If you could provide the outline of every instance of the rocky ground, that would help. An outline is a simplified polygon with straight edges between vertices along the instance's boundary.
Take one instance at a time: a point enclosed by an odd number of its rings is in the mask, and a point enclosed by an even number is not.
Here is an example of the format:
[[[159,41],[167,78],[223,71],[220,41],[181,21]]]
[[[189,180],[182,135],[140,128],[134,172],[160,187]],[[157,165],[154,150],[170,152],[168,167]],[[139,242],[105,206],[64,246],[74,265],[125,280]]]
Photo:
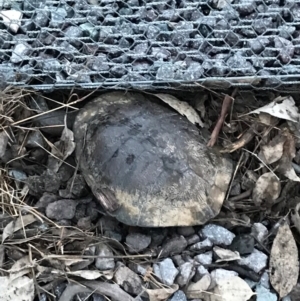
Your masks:
[[[76,83],[88,86],[96,86],[100,83],[107,86],[131,82],[132,85],[148,85],[160,82],[167,86],[171,81],[188,82],[214,77],[220,80],[230,78],[258,76],[263,80],[249,80],[253,84],[276,86],[282,81],[297,81],[300,47],[299,30],[300,6],[297,1],[281,0],[255,0],[230,1],[216,0],[204,1],[182,0],[157,1],[139,0],[122,1],[70,0],[10,0],[0,2],[1,15],[3,19],[0,36],[1,60],[0,68],[2,80],[6,82],[51,87],[55,84],[62,87],[71,87]]]
[[[230,155],[237,164],[229,191],[220,214],[204,226],[176,228],[139,228],[126,226],[105,213],[90,191],[76,166],[73,155],[74,147],[72,124],[78,108],[94,96],[79,92],[56,92],[43,95],[29,91],[8,88],[0,94],[1,106],[0,158],[1,232],[0,258],[1,276],[0,288],[6,292],[2,300],[57,300],[61,301],[82,300],[164,300],[174,301],[197,300],[259,300],[299,300],[298,264],[299,222],[299,179],[297,175],[300,171],[298,95],[281,96],[273,92],[257,93],[238,91],[217,139],[217,145]],[[190,104],[190,111],[195,109],[204,123],[203,131],[212,131],[220,114],[224,94],[204,90],[196,93],[176,93],[177,98]]]

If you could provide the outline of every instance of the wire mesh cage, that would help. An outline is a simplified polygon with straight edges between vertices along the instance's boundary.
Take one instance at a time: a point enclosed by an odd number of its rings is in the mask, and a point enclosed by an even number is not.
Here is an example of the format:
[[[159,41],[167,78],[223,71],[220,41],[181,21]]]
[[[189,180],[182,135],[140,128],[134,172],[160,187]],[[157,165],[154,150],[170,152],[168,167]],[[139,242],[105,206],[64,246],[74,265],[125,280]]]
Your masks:
[[[85,88],[164,88],[203,85],[272,87],[287,86],[300,84],[300,1],[282,0],[168,0],[161,1],[145,0],[74,0],[0,0],[0,77],[2,84],[24,86],[39,89],[67,88],[77,86]]]

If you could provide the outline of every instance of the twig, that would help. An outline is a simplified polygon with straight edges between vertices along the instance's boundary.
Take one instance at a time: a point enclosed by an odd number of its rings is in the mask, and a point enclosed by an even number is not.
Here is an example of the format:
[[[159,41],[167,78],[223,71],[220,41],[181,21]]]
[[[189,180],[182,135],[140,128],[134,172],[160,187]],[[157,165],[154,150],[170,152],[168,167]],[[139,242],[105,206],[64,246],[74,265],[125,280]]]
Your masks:
[[[209,147],[213,147],[218,139],[219,133],[225,120],[227,113],[237,92],[237,88],[236,87],[231,96],[227,95],[225,97],[223,101],[221,113],[216,125],[211,135],[211,137],[207,145]]]
[[[271,168],[270,169],[264,161],[263,163],[263,160],[259,158],[260,157],[256,154],[248,150],[243,148],[243,150],[251,154],[257,158],[271,173],[275,176],[278,181],[280,180],[278,177]]]

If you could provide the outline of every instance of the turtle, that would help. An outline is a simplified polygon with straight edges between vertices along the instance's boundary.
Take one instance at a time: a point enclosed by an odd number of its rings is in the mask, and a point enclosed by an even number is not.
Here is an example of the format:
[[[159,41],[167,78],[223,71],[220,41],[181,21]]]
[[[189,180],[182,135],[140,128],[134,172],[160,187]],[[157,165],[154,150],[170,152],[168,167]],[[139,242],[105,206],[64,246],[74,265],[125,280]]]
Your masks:
[[[201,129],[167,105],[154,100],[144,93],[138,92],[113,91],[103,93],[90,101],[81,108],[75,119],[73,130],[75,144],[75,157],[80,171],[95,197],[100,203],[106,212],[122,223],[130,226],[147,227],[164,227],[201,225],[213,218],[219,213],[231,180],[233,169],[233,162],[214,148],[207,147],[207,141],[201,133]]]

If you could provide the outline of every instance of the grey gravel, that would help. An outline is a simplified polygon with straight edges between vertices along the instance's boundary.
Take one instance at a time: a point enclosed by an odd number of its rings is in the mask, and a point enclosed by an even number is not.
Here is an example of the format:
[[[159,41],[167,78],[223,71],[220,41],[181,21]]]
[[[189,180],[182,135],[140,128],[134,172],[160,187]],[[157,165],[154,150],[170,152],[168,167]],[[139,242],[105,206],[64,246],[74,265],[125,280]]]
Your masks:
[[[135,273],[127,267],[122,265],[122,266],[118,267],[114,275],[114,281],[119,285],[127,292],[134,295],[137,295],[141,293],[143,289],[142,286],[142,281],[140,277]]]
[[[186,296],[184,292],[180,290],[179,290],[177,291],[176,291],[170,299],[167,300],[169,301],[187,301],[187,300]]]
[[[162,246],[161,257],[166,257],[170,255],[180,254],[187,246],[187,242],[185,238],[183,236],[179,236],[167,240]]]
[[[176,283],[181,287],[185,286],[188,282],[195,274],[194,264],[189,262],[185,262],[185,263],[181,265],[178,267],[179,273],[179,274],[176,279]]]
[[[185,227],[178,227],[177,232],[178,234],[186,237],[195,234],[195,231],[193,227],[191,226],[187,226]]]
[[[22,62],[25,58],[27,56],[31,53],[31,46],[28,44],[24,42],[16,44],[13,50],[10,60],[13,63],[18,63]]]
[[[241,256],[244,255],[248,255],[252,253],[254,249],[254,243],[255,243],[254,239],[252,235],[244,234],[243,235],[239,235],[235,237],[234,238],[231,245],[230,244],[230,249],[233,251],[238,251]]]
[[[234,271],[231,271],[220,268],[214,270],[210,273],[212,282],[211,281],[210,289],[214,287],[219,284],[219,282],[224,280],[225,279],[232,278],[230,277],[238,276],[238,273]]]
[[[201,265],[197,267],[196,272],[194,279],[195,282],[196,280],[196,282],[200,280],[205,274],[209,274],[209,271],[203,266]]]
[[[126,245],[128,246],[130,254],[131,253],[135,253],[140,252],[144,250],[149,246],[151,242],[151,238],[150,236],[139,233],[131,233],[126,236]]]
[[[73,200],[67,199],[64,199],[49,203],[46,209],[46,214],[48,218],[56,220],[68,219],[72,219],[75,215],[76,205],[77,207],[77,202]]]
[[[270,290],[261,285],[257,285],[255,291],[257,295],[256,298],[257,301],[277,301],[278,299],[275,293],[270,292]]]
[[[29,133],[25,144],[25,147],[29,148],[44,147],[45,143],[44,144],[44,139],[40,132],[38,131],[33,131]]]
[[[194,234],[188,237],[186,237],[187,243],[189,245],[195,244],[199,242],[200,241],[200,237],[196,234]]]
[[[203,265],[208,265],[212,263],[212,260],[213,252],[211,251],[205,253],[201,254],[200,254],[194,257],[194,259],[198,262]]]
[[[11,169],[10,171],[9,169],[8,175],[13,178],[17,181],[22,182],[27,181],[25,180],[29,177],[27,177],[26,173],[20,170],[15,169]]]
[[[107,257],[105,258],[96,258],[95,263],[96,268],[102,271],[103,270],[109,270],[114,268],[115,266],[115,262],[113,257],[113,253],[109,247],[105,244],[102,243],[98,245],[96,251],[96,256],[98,256]],[[107,258],[109,257],[111,257],[112,258]]]
[[[167,258],[162,261],[158,263],[153,265],[153,269],[156,276],[165,284],[170,286],[173,285],[176,277],[179,273],[179,272],[175,267],[173,261],[169,258]]]
[[[182,257],[182,255],[178,254],[179,255],[174,255],[172,258],[172,259],[176,266],[180,266],[185,263],[185,261]]]
[[[42,27],[46,27],[49,23],[50,16],[51,12],[46,10],[37,10],[36,14],[34,18],[34,21],[37,26]]]
[[[213,224],[209,224],[205,226],[202,229],[199,234],[203,237],[205,238],[209,238],[213,244],[218,245],[229,245],[233,242],[232,241],[235,236],[235,234],[234,234],[225,228],[221,226]]]
[[[51,11],[51,16],[50,27],[60,27],[65,23],[65,19],[67,16],[67,12],[64,8],[60,7],[56,8],[53,8]]]
[[[261,276],[259,283],[260,284],[265,287],[265,288],[270,289],[270,281],[269,274],[266,270]]]
[[[83,230],[87,230],[91,229],[92,226],[91,219],[88,215],[87,217],[83,217],[78,220],[77,225],[78,228]]]
[[[262,252],[256,249],[255,248],[253,252],[251,255],[243,257],[236,262],[240,265],[243,265],[248,267],[248,268],[258,273],[266,267],[267,265],[268,256],[266,255]]]
[[[251,229],[251,236],[252,234],[254,238],[261,243],[265,240],[268,235],[268,229],[261,223],[254,223]]]
[[[34,207],[40,209],[45,209],[49,204],[54,202],[57,201],[57,196],[53,194],[45,193],[43,195],[38,201],[35,205]]]
[[[213,242],[208,238],[205,239],[195,244],[190,247],[191,250],[202,251],[210,249],[213,247]]]
[[[73,46],[78,47],[82,45],[82,43],[78,38],[82,37],[83,35],[83,31],[80,27],[74,26],[70,26],[65,30],[64,34],[68,39],[68,40]]]

